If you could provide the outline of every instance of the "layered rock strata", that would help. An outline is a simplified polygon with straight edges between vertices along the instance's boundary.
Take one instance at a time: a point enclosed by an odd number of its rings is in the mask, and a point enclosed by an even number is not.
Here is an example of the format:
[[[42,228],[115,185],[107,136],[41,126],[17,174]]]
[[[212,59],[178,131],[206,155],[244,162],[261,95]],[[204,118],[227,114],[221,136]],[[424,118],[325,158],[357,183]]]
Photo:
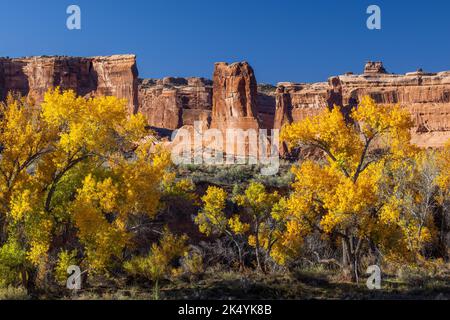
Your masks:
[[[381,63],[370,62],[366,65],[364,74],[356,75],[349,73],[336,77],[330,78],[328,83],[305,84],[279,83],[277,87],[284,89],[277,91],[277,100],[290,101],[287,107],[283,107],[279,112],[286,112],[284,116],[278,115],[275,119],[275,128],[281,127],[283,119],[290,118],[294,121],[299,121],[309,116],[316,114],[324,108],[336,105],[343,107],[346,113],[356,106],[363,96],[367,95],[373,98],[378,104],[398,104],[410,111],[414,124],[412,135],[412,142],[422,147],[441,147],[450,137],[450,72],[426,73],[421,70],[403,75],[393,74],[388,74]],[[282,95],[289,94],[289,100]]]
[[[257,116],[258,115],[257,96],[257,83],[253,70],[247,62],[229,64],[223,63],[216,63],[213,78],[213,103],[211,127],[224,131],[233,128],[246,130],[251,129],[258,130],[261,126]]]
[[[161,80],[150,79],[140,80],[138,97],[139,105],[139,111],[143,113],[146,117],[150,126],[158,128],[162,128],[174,130],[186,125],[193,125],[195,121],[202,121],[209,124],[211,120],[212,100],[212,81],[201,78],[165,78]]]
[[[83,96],[113,95],[128,100],[128,108],[130,112],[136,112],[138,107],[138,84],[137,80],[138,74],[135,55],[116,55],[108,57],[81,58],[77,57],[31,57],[14,59],[6,58],[0,58],[0,99],[4,100],[9,91],[33,98],[38,103],[42,101],[45,92],[50,88],[59,87],[64,90],[71,89]]]
[[[450,137],[450,72],[428,73],[420,70],[402,75],[388,73],[381,62],[368,62],[362,74],[348,73],[330,78],[327,82],[313,83],[302,83],[280,82],[276,87],[269,85],[258,85],[254,71],[248,63],[216,63],[212,81],[201,78],[189,78],[139,79],[135,55],[117,55],[108,57],[52,57],[0,58],[0,100],[4,100],[9,92],[17,93],[31,98],[39,103],[48,89],[58,87],[75,90],[79,95],[88,96],[113,95],[127,100],[130,113],[141,112],[146,116],[149,126],[171,130],[193,125],[196,120],[202,121],[209,127],[224,130],[229,128],[250,129],[279,129],[286,123],[297,121],[316,114],[325,108],[331,108],[337,105],[343,107],[347,114],[356,106],[363,96],[369,95],[379,104],[399,104],[409,110],[414,121],[413,142],[423,147],[441,147]]]

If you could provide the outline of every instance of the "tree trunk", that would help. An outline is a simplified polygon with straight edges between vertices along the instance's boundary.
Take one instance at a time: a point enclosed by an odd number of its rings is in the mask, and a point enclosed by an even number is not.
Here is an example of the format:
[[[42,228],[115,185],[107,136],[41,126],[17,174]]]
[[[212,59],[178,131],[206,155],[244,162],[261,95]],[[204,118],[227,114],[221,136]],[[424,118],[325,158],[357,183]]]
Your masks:
[[[256,237],[255,242],[255,252],[257,264],[257,269],[258,271],[262,271],[262,269],[260,259],[259,251],[260,247],[259,240],[259,223],[257,220],[256,224],[255,237]]]
[[[345,276],[350,278],[352,282],[359,282],[358,267],[359,264],[358,259],[358,250],[355,249],[353,245],[352,237],[348,238],[342,238],[343,256],[342,262],[343,268],[343,272]]]
[[[344,238],[342,238],[342,265],[345,266],[343,267],[348,266],[349,262],[349,258],[347,248],[347,244]]]
[[[34,269],[30,269],[29,272],[22,273],[22,280],[24,283],[24,285],[27,290],[28,294],[29,294],[33,295],[37,290],[36,282],[37,274],[36,270]]]
[[[239,271],[242,271],[244,266],[243,263],[242,252],[240,247],[237,241],[231,236],[230,236],[237,249],[238,253],[239,263]]]

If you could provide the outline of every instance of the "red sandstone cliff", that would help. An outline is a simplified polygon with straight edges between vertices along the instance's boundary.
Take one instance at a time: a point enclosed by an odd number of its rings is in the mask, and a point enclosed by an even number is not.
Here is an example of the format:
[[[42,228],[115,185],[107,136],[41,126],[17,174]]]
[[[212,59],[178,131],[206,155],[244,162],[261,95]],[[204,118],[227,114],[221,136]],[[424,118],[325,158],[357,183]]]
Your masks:
[[[13,59],[0,57],[0,100],[4,100],[8,92],[15,92],[32,97],[39,103],[48,88],[59,86],[63,89],[72,89],[82,96],[111,95],[127,99],[130,112],[142,112],[147,118],[150,126],[172,130],[185,126],[190,126],[197,120],[203,120],[206,124],[218,129],[237,128],[246,129],[273,128],[280,129],[284,124],[317,114],[322,109],[336,105],[343,106],[348,113],[364,95],[368,95],[381,104],[399,103],[410,111],[415,123],[413,134],[413,142],[423,147],[441,147],[450,137],[450,72],[426,73],[421,70],[403,75],[388,74],[380,62],[370,62],[366,64],[363,74],[355,75],[350,73],[330,78],[328,82],[301,84],[285,82],[279,83],[277,88],[269,85],[257,85],[256,78],[253,70],[247,62],[229,64],[217,63],[214,70],[213,81],[200,78],[167,78],[160,80],[139,80],[135,55],[117,55],[116,56],[83,58],[71,57],[34,57]]]
[[[216,63],[215,66],[213,80],[213,103],[211,127],[223,130],[230,128],[245,129],[253,129],[257,130],[261,127],[257,117],[257,83],[253,70],[247,62],[235,63],[230,65],[226,63]]]
[[[143,113],[146,117],[150,126],[169,129],[173,130],[186,125],[193,125],[195,121],[203,121],[209,125],[211,115],[212,103],[212,81],[200,78],[165,78],[161,80],[148,79],[142,80],[139,86],[139,111]]]
[[[413,142],[422,147],[437,147],[443,145],[450,137],[450,72],[430,73],[426,73],[419,71],[404,75],[382,74],[345,75],[339,77],[343,87],[343,94],[344,104],[348,104],[352,100],[358,101],[365,95],[369,95],[376,101],[381,104],[399,104],[409,110],[413,118],[415,125],[413,133]]]
[[[330,78],[329,83],[303,84],[281,83],[277,87],[282,88],[289,94],[290,105],[279,111],[287,114],[284,116],[278,115],[275,120],[275,128],[281,127],[280,119],[284,119],[288,116],[292,117],[292,121],[298,121],[315,114],[324,108],[335,105],[343,106],[347,113],[360,101],[363,96],[368,95],[380,104],[399,104],[410,111],[415,124],[412,139],[414,143],[422,147],[440,147],[450,138],[450,72],[432,73],[425,73],[421,71],[410,73],[404,75],[388,74],[381,63],[368,62],[362,75],[347,74]],[[278,99],[283,99],[278,92]]]
[[[138,72],[134,55],[117,55],[108,57],[81,58],[77,57],[33,57],[13,59],[5,58],[0,58],[0,99],[4,100],[8,92],[17,92],[24,96],[29,96],[38,102],[42,101],[44,93],[50,88],[59,86],[63,89],[73,89],[80,95],[111,95],[127,99],[130,112],[137,112],[137,80]]]

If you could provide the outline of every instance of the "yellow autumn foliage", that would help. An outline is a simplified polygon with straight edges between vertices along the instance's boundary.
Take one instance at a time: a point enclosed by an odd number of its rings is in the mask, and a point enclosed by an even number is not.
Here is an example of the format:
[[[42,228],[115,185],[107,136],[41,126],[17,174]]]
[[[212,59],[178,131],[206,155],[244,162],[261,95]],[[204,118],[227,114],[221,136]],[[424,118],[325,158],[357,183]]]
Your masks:
[[[0,161],[0,218],[2,230],[7,230],[11,241],[18,240],[27,255],[28,260],[40,270],[47,270],[49,249],[53,239],[61,236],[68,226],[75,226],[77,239],[83,245],[85,267],[93,271],[106,270],[112,257],[121,258],[122,251],[130,240],[129,222],[131,216],[145,214],[152,218],[156,215],[161,195],[161,181],[170,160],[168,153],[157,146],[157,142],[146,128],[146,122],[142,114],[128,115],[126,101],[112,97],[85,98],[79,97],[72,91],[62,91],[57,87],[46,92],[42,103],[38,106],[26,100],[9,96],[7,102],[1,105],[0,126],[0,142],[2,146]]]
[[[211,235],[212,233],[216,233],[220,235],[224,233],[227,229],[228,225],[228,221],[224,212],[226,205],[227,195],[226,191],[222,189],[217,187],[212,186],[208,188],[206,194],[201,198],[204,204],[203,208],[195,218],[195,223],[199,226],[199,230],[206,235]]]
[[[401,180],[395,181],[391,177],[406,171],[409,164],[412,168],[423,161],[416,157],[421,154],[418,148],[410,144],[411,117],[407,111],[398,106],[378,106],[373,99],[365,96],[351,114],[350,121],[344,117],[339,107],[323,111],[319,115],[284,127],[281,136],[291,148],[311,146],[323,151],[327,162],[308,160],[293,168],[294,177],[293,191],[286,204],[287,209],[280,219],[285,220],[286,225],[284,239],[295,239],[317,231],[325,235],[341,237],[351,247],[361,248],[363,242],[368,240],[375,241],[387,253],[402,252],[401,256],[407,260],[420,254],[420,248],[432,238],[429,228],[430,221],[407,212],[412,208],[400,203],[405,196],[391,191],[404,187]],[[422,194],[418,191],[410,195],[417,201],[421,201]],[[416,168],[408,177],[416,177],[421,170]],[[351,253],[356,259],[358,251],[354,249]],[[430,217],[428,211],[424,216]],[[289,253],[288,245],[285,252]],[[294,243],[300,241],[288,240]]]

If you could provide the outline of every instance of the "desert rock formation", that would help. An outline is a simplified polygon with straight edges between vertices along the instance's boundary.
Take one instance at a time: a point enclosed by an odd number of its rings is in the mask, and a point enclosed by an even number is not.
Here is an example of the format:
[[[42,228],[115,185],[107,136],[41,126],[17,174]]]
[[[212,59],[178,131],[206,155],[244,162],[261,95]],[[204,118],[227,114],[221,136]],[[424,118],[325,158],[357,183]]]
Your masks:
[[[253,129],[257,130],[261,127],[257,117],[257,83],[253,70],[247,62],[229,64],[225,63],[216,63],[215,66],[213,80],[213,99],[212,120],[211,127],[224,131],[229,128],[244,129],[242,130]]]
[[[130,112],[137,112],[137,102],[138,74],[135,55],[117,55],[108,57],[81,58],[77,57],[31,57],[15,59],[5,58],[0,58],[0,99],[4,100],[9,91],[33,98],[37,102],[42,101],[45,92],[50,88],[73,89],[80,95],[85,96],[113,95],[118,97],[127,99]]]
[[[281,126],[280,120],[291,117],[293,121],[298,121],[318,113],[321,109],[335,105],[343,107],[346,113],[356,106],[363,96],[367,95],[373,98],[378,104],[399,104],[409,110],[414,121],[415,126],[412,133],[412,139],[414,143],[422,147],[441,147],[450,137],[450,72],[426,73],[421,70],[403,75],[393,74],[388,74],[380,62],[369,62],[366,66],[363,74],[355,75],[350,73],[336,77],[330,78],[328,83],[303,84],[285,83],[279,83],[277,88],[283,88],[289,95],[289,99],[280,97],[283,93],[277,93],[279,99],[290,100],[290,105],[283,107],[283,111],[288,113],[282,117],[278,116],[275,121],[275,129]]]
[[[212,104],[212,81],[201,78],[165,78],[161,80],[150,79],[140,80],[139,89],[139,111],[143,113],[147,118],[149,125],[153,127],[174,130],[186,125],[193,125],[195,121],[202,121],[208,124],[210,123]]]
[[[362,74],[349,73],[331,77],[327,82],[313,83],[301,83],[281,82],[276,86],[257,84],[255,74],[249,63],[243,62],[230,64],[224,63],[215,64],[213,81],[201,78],[187,78],[139,79],[135,55],[117,55],[108,57],[79,58],[75,57],[56,57],[0,58],[0,100],[4,100],[9,92],[16,92],[40,102],[47,88],[59,86],[63,89],[72,89],[82,96],[112,95],[127,99],[130,113],[141,112],[145,115],[151,127],[173,130],[185,126],[192,126],[195,121],[201,120],[209,127],[224,130],[228,128],[253,129],[279,129],[286,123],[297,121],[316,114],[324,108],[331,108],[335,105],[342,106],[347,114],[356,106],[364,95],[368,95],[381,104],[397,103],[409,110],[414,121],[413,142],[423,147],[440,147],[450,138],[450,71],[435,73],[428,73],[420,70],[402,75],[388,73],[381,62],[367,62]]]

